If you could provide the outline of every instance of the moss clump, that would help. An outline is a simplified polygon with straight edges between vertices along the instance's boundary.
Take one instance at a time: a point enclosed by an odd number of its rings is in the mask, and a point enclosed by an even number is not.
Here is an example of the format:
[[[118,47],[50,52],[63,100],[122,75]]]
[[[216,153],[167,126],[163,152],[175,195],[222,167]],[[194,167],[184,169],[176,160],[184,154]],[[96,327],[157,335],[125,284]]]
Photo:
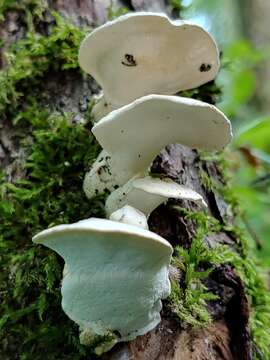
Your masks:
[[[14,43],[6,55],[8,62],[8,67],[0,72],[0,116],[14,116],[24,98],[24,94],[29,92],[30,89],[38,85],[43,77],[50,71],[58,71],[72,69],[79,69],[77,56],[80,43],[85,34],[85,31],[64,20],[57,14],[53,12],[56,23],[49,36],[44,36],[32,31],[28,32],[25,38],[16,43]]]
[[[217,103],[219,99],[221,94],[221,90],[215,82],[216,81],[212,81],[197,88],[189,90],[181,91],[179,94],[180,96],[192,98],[207,102],[211,104],[215,104]]]
[[[109,351],[118,341],[118,338],[113,332],[109,331],[105,335],[101,336],[94,334],[91,330],[87,329],[85,329],[81,332],[80,337],[80,343],[89,347],[89,346],[93,349],[95,354],[97,355],[101,355],[105,352]]]
[[[32,27],[33,20],[37,18],[37,19],[41,20],[42,18],[43,12],[45,11],[46,7],[46,2],[43,0],[19,0],[21,1],[13,0],[1,0],[0,5],[0,22],[5,20],[5,14],[9,11],[19,11],[23,15],[22,17],[26,23]]]
[[[231,182],[231,177],[228,171],[229,166],[225,158],[224,153],[211,153],[204,151],[198,151],[198,157],[201,161],[199,175],[200,179],[206,190],[212,191],[216,191],[222,195],[227,203],[231,208],[234,215],[238,216],[241,211],[241,207],[239,205],[238,199],[230,184]],[[218,182],[214,179],[210,177],[204,167],[207,164],[212,164],[218,169],[222,182]]]
[[[185,249],[181,247],[176,247],[172,265],[180,270],[183,275],[179,285],[174,279],[172,282],[172,291],[168,301],[169,308],[179,317],[183,325],[200,326],[204,326],[210,323],[211,319],[207,309],[207,301],[217,299],[217,296],[209,292],[203,282],[213,270],[218,261],[215,251],[208,248],[205,244],[204,239],[205,235],[219,231],[220,227],[218,221],[202,212],[192,213],[180,207],[174,206],[175,209],[179,211],[181,215],[196,222],[197,226],[197,230],[189,249]]]
[[[170,2],[169,2],[171,7],[173,11],[177,12],[179,15],[180,13],[183,9],[182,1],[180,0],[170,0]]]

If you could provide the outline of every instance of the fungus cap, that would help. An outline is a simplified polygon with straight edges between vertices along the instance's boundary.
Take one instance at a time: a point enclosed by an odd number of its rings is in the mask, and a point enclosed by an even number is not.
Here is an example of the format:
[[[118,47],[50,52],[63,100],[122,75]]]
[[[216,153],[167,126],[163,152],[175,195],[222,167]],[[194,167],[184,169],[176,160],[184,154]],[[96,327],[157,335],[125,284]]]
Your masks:
[[[94,77],[103,89],[106,100],[114,106],[118,107],[128,103],[139,97],[153,93],[170,95],[186,89],[197,87],[215,78],[219,68],[219,53],[215,42],[209,33],[200,26],[183,21],[172,21],[164,14],[143,12],[139,13],[129,13],[109,22],[94,30],[83,40],[79,52],[79,62],[82,69]]]
[[[115,177],[121,177],[121,182],[117,185],[122,185],[129,179],[139,173],[144,173],[158,154],[165,146],[175,143],[180,143],[191,148],[210,150],[221,150],[230,142],[232,135],[230,122],[222,112],[218,110],[215,106],[193,99],[175,96],[155,95],[149,95],[136,100],[132,103],[121,108],[113,111],[97,123],[92,129],[93,134],[106,152],[111,156],[110,163],[111,168],[110,170]]]
[[[40,243],[54,250],[63,257],[66,263],[66,271],[62,284],[62,306],[67,315],[83,329],[88,329],[97,335],[105,335],[108,331],[120,334],[118,340],[123,341],[130,340],[153,329],[160,322],[161,299],[166,298],[170,292],[170,285],[168,277],[168,271],[172,248],[168,242],[154,233],[135,226],[102,219],[91,218],[74,224],[66,225],[59,225],[37,234],[32,240],[36,243]]]
[[[138,178],[132,179],[125,184],[125,185],[114,191],[110,194],[106,201],[106,213],[109,215],[117,209],[127,204],[141,211],[147,216],[156,208],[161,204],[167,201],[169,198],[190,200],[197,202],[204,206],[207,206],[203,198],[200,194],[186,186],[180,185],[169,179],[159,179],[148,176],[144,178]]]

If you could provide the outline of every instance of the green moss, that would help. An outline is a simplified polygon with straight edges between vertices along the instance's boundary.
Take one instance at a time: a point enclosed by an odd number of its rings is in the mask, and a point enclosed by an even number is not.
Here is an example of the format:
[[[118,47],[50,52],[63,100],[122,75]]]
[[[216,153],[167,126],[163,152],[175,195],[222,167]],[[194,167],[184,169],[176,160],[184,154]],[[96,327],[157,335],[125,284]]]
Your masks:
[[[214,181],[202,167],[200,163],[199,175],[201,183],[207,191],[211,191],[215,190],[216,186],[216,185]]]
[[[199,174],[201,182],[206,190],[216,192],[220,194],[224,199],[228,205],[228,210],[236,216],[237,216],[241,213],[241,209],[237,196],[234,191],[231,185],[231,177],[228,171],[229,166],[225,158],[224,153],[211,153],[202,151],[198,151],[198,158],[200,159],[199,168]],[[218,169],[222,182],[219,182],[213,178],[210,177],[206,170],[204,166],[207,162],[210,166],[212,164]]]
[[[176,280],[171,280],[172,289],[171,294],[167,300],[169,307],[173,313],[177,315],[181,321],[182,324],[189,325],[195,327],[205,326],[211,322],[211,319],[207,309],[207,301],[212,300],[216,300],[217,296],[209,292],[203,282],[203,280],[207,278],[212,269],[210,268],[206,270],[199,270],[199,266],[206,261],[205,255],[212,255],[211,253],[207,254],[208,250],[203,246],[200,238],[196,237],[192,243],[191,248],[188,250],[178,247],[173,258],[172,265],[181,270],[184,275],[185,276],[180,287]]]
[[[18,11],[22,14],[21,18],[25,20],[30,27],[32,28],[33,20],[36,19],[42,20],[43,11],[44,12],[46,8],[46,2],[43,0],[19,0],[21,1],[15,0],[1,0],[0,3],[0,21],[4,21],[6,13],[9,11]]]
[[[99,356],[108,351],[118,342],[118,338],[117,337],[113,332],[109,331],[108,331],[106,335],[101,336],[94,334],[91,330],[85,329],[81,332],[80,337],[80,343],[87,346],[92,348],[95,354]]]
[[[175,206],[173,207],[179,211],[181,215],[187,219],[192,220],[197,224],[197,230],[189,249],[185,249],[180,247],[176,248],[172,263],[173,266],[179,269],[184,276],[179,285],[176,281],[172,281],[172,291],[168,301],[170,309],[178,316],[182,323],[193,326],[203,326],[210,323],[211,319],[207,309],[207,301],[217,299],[217,296],[209,292],[203,282],[209,275],[213,269],[213,265],[217,263],[216,253],[205,245],[204,239],[205,235],[219,231],[220,227],[218,221],[202,212],[195,213],[189,212],[183,208]]]
[[[38,85],[47,72],[52,71],[58,71],[79,68],[77,56],[80,43],[85,34],[85,31],[64,20],[58,14],[54,13],[56,24],[51,31],[50,36],[44,36],[32,31],[28,32],[25,38],[15,43],[7,53],[8,67],[0,72],[0,115],[14,115],[23,99],[24,93],[29,93],[29,89]]]
[[[261,274],[261,270],[256,264],[256,260],[247,250],[240,254],[232,250],[228,246],[222,245],[217,245],[214,249],[209,249],[204,241],[204,236],[221,231],[231,231],[239,240],[243,248],[245,248],[246,241],[241,230],[237,227],[220,224],[217,220],[202,212],[194,213],[178,207],[173,207],[180,211],[181,215],[188,219],[195,221],[197,228],[196,234],[189,250],[178,247],[174,256],[172,264],[176,267],[185,275],[180,287],[176,281],[172,281],[172,292],[168,300],[168,304],[172,311],[180,318],[181,322],[194,326],[203,326],[209,323],[211,320],[206,307],[208,300],[216,299],[215,295],[210,293],[204,285],[203,280],[214,270],[214,266],[218,264],[230,264],[235,268],[236,272],[244,283],[251,310],[250,325],[254,351],[254,359],[261,360],[270,359],[270,295],[265,283],[262,279]],[[200,271],[202,264],[204,270]]]
[[[180,0],[170,0],[170,2],[169,2],[172,9],[174,11],[178,12],[179,15],[180,13],[181,12],[183,8],[182,1]]]
[[[221,89],[218,86],[215,81],[211,81],[197,88],[189,90],[181,91],[179,94],[180,96],[192,98],[210,103],[210,104],[214,104],[218,102],[220,98],[221,93]]]

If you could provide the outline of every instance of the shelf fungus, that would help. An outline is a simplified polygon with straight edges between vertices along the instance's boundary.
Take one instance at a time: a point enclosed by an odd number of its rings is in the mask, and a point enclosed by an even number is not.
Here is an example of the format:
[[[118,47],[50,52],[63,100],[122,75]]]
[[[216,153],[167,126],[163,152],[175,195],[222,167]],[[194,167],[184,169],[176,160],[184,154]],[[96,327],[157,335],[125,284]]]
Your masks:
[[[197,100],[177,96],[155,95],[148,95],[118,109],[113,111],[99,121],[92,129],[94,135],[104,149],[85,177],[84,184],[84,190],[88,199],[103,192],[107,189],[111,191],[124,184],[133,177],[138,175],[144,177],[153,160],[165,146],[175,143],[180,143],[191,148],[216,151],[221,150],[230,142],[232,135],[230,122],[223,113],[214,106]]]
[[[216,43],[209,33],[199,26],[182,20],[173,21],[163,14],[143,12],[139,13],[130,13],[119,17],[94,30],[82,42],[79,53],[79,63],[83,70],[94,77],[101,86],[104,94],[93,110],[94,116],[98,119],[105,115],[110,111],[127,104],[140,97],[154,93],[158,94],[171,95],[180,91],[197,87],[215,78],[219,68],[219,53]]]
[[[33,241],[51,248],[64,258],[66,265],[61,289],[62,295],[62,307],[66,314],[81,327],[81,342],[86,343],[87,337],[91,338],[95,335],[101,335],[113,334],[111,347],[117,342],[131,340],[153,329],[160,321],[161,300],[167,297],[170,293],[169,270],[172,248],[168,242],[156,234],[140,227],[105,219],[90,218],[73,224],[65,225],[59,225],[41,232],[34,237]]]
[[[130,180],[123,186],[112,192],[108,197],[106,201],[106,212],[108,216],[117,213],[118,209],[125,207],[127,204],[143,213],[148,217],[154,209],[155,209],[162,203],[166,202],[169,198],[190,200],[199,203],[203,206],[207,206],[202,196],[195,191],[185,186],[176,183],[170,179],[161,179],[148,176],[144,178],[135,178]]]

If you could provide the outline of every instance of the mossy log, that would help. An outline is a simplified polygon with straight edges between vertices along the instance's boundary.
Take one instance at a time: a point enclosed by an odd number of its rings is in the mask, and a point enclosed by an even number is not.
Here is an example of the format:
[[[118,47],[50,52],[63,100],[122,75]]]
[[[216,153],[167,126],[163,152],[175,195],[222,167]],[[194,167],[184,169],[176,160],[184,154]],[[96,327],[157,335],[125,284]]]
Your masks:
[[[103,197],[88,201],[82,191],[83,176],[99,152],[99,147],[91,135],[90,106],[92,96],[100,90],[92,79],[81,74],[77,61],[78,46],[85,33],[85,26],[94,26],[105,21],[108,13],[112,16],[122,13],[121,3],[129,10],[162,10],[174,13],[166,1],[131,1],[115,2],[115,9],[107,9],[108,1],[24,1],[20,4],[5,0],[2,9],[1,32],[3,40],[1,55],[0,94],[0,148],[1,176],[0,235],[2,272],[1,277],[1,335],[0,356],[2,360],[29,359],[96,359],[93,349],[79,345],[78,327],[66,317],[61,308],[60,286],[63,261],[49,250],[31,244],[31,238],[36,232],[55,224],[73,222],[92,216],[103,216]],[[239,209],[229,187],[222,155],[212,155],[198,152],[175,143],[163,150],[153,163],[152,172],[169,177],[181,184],[187,185],[202,194],[208,205],[208,212],[203,213],[197,205],[187,201],[171,201],[159,207],[150,217],[150,229],[167,239],[175,248],[173,264],[175,275],[172,279],[172,295],[163,304],[162,321],[155,330],[128,343],[120,344],[100,357],[107,360],[126,359],[232,360],[270,359],[270,336],[268,328],[270,321],[270,299],[247,248],[245,240],[235,223]],[[183,93],[214,104],[220,91],[213,81],[193,91]],[[3,53],[13,44],[8,57]]]

